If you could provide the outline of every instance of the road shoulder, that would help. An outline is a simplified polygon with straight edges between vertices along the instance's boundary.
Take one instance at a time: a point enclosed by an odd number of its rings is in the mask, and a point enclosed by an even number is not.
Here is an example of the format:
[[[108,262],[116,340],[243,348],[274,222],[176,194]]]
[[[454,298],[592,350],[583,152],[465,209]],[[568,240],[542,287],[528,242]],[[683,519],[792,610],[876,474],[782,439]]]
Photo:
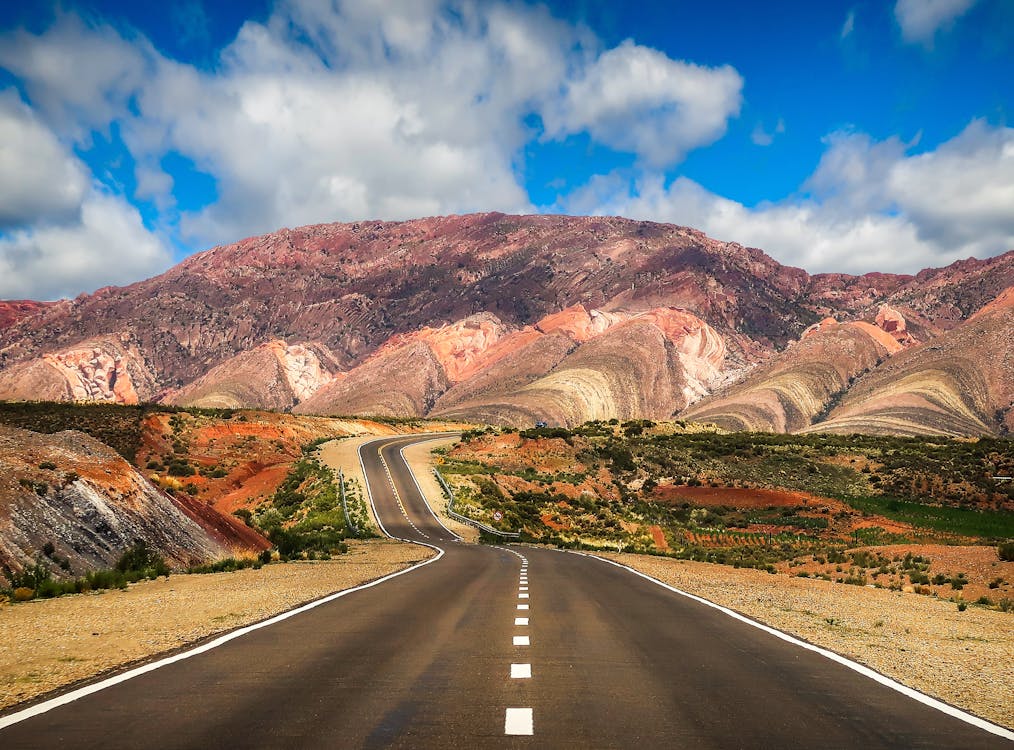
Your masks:
[[[1014,683],[1014,633],[1009,614],[974,606],[961,613],[953,603],[914,594],[838,584],[820,580],[784,577],[750,569],[736,569],[719,565],[639,555],[608,553],[599,556],[613,560],[686,592],[734,610],[760,622],[863,664],[901,683],[998,724],[1014,729],[1014,703],[1011,699],[1011,687]]]

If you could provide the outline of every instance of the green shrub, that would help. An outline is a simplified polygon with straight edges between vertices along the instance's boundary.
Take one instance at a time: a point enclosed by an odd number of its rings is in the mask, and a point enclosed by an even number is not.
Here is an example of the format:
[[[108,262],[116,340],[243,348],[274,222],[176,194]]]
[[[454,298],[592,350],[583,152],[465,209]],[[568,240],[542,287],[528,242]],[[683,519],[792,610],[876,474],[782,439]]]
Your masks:
[[[130,574],[140,574],[133,580],[139,580],[143,577],[154,578],[169,575],[169,570],[165,561],[158,552],[150,548],[144,540],[138,540],[121,555],[116,565],[116,570],[130,578]]]
[[[1008,541],[998,545],[997,549],[1000,560],[1005,561],[1014,561],[1014,541]]]

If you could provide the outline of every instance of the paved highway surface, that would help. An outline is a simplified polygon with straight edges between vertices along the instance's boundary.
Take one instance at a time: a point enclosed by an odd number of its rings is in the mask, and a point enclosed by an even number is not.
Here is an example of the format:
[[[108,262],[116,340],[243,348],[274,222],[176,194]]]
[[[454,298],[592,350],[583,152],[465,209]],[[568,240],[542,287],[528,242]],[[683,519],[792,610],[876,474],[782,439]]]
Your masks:
[[[589,557],[543,549],[465,545],[439,524],[420,496],[398,449],[419,438],[397,438],[366,444],[361,453],[378,515],[390,535],[431,544],[444,552],[435,562],[239,637],[219,647],[128,680],[0,730],[0,748],[466,748],[489,747],[601,748],[1010,748],[1012,742],[914,700],[834,662],[610,564]]]

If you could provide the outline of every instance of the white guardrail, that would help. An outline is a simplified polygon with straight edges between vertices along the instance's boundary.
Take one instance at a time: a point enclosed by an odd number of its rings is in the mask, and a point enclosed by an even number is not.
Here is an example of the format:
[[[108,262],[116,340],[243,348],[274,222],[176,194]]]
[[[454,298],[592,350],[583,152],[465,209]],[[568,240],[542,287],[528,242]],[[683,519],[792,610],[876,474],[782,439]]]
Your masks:
[[[481,522],[470,518],[459,513],[454,510],[454,506],[455,498],[453,492],[438,470],[434,467],[433,472],[448,499],[447,511],[449,516],[460,522],[471,525],[485,532],[507,538],[516,539],[520,539],[520,533],[516,532],[506,532],[496,529]]]

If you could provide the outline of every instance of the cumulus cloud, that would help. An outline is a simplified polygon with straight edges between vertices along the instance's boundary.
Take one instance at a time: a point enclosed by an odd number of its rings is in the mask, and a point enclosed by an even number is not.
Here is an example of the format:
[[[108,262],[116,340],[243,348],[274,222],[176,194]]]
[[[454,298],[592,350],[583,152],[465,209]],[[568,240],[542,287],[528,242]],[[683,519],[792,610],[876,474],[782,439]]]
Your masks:
[[[1014,247],[1014,129],[974,121],[957,136],[932,151],[910,155],[911,146],[894,139],[878,142],[861,133],[836,133],[827,139],[828,148],[800,198],[750,207],[717,195],[688,178],[679,178],[667,185],[662,176],[646,174],[632,181],[618,175],[600,176],[570,197],[565,207],[568,211],[618,215],[691,225],[717,238],[762,248],[780,261],[812,271],[880,271],[913,272],[925,267],[943,265],[968,256],[987,257]]]
[[[115,120],[136,164],[137,194],[173,217],[173,179],[162,167],[165,154],[178,153],[214,179],[217,199],[212,205],[178,215],[183,239],[197,245],[213,244],[288,225],[367,218],[393,219],[481,210],[532,211],[517,164],[524,145],[540,135],[533,122],[541,121],[548,139],[585,131],[604,146],[634,153],[645,165],[675,164],[691,149],[717,140],[740,107],[742,79],[732,67],[710,68],[676,60],[628,41],[607,51],[587,29],[555,19],[545,7],[510,3],[475,3],[468,0],[284,0],[263,23],[247,21],[209,72],[164,57],[145,39],[65,14],[41,36],[18,31],[3,38],[0,62],[23,81],[32,105],[60,132],[83,141],[88,131]]]
[[[0,66],[14,74],[25,85],[33,108],[59,131],[77,139],[85,139],[90,128],[103,127],[123,112],[130,95],[143,85],[149,70],[149,61],[154,53],[149,43],[142,39],[129,40],[107,25],[88,25],[77,15],[61,14],[52,27],[39,36],[21,29],[0,35]]]
[[[661,52],[637,45],[628,39],[617,47],[604,52],[577,77],[564,85],[563,97],[546,108],[544,115],[548,137],[558,137],[586,131],[596,140],[616,150],[634,153],[648,166],[663,167],[679,162],[689,150],[714,142],[724,134],[729,119],[738,115],[742,100],[743,79],[732,66],[709,67],[671,59]]]
[[[894,9],[894,15],[900,27],[903,39],[910,43],[918,43],[931,48],[938,31],[950,28],[958,18],[964,14],[975,4],[977,0],[898,0]]]
[[[74,296],[80,292],[111,284],[125,284],[164,270],[170,264],[170,256],[160,241],[145,228],[137,210],[121,199],[93,189],[81,203],[79,219],[71,223],[40,225],[0,236],[0,299],[22,298],[49,299]]]
[[[48,128],[37,119],[29,108],[23,104],[14,90],[0,91],[0,200],[0,231],[16,228],[38,221],[59,221],[73,219],[77,214],[88,183],[83,166],[65,148]]]
[[[0,93],[0,299],[18,298],[53,299],[116,283],[128,283],[165,269],[172,259],[161,240],[145,228],[138,211],[121,197],[109,195],[89,179],[87,168],[21,100],[13,89]]]

